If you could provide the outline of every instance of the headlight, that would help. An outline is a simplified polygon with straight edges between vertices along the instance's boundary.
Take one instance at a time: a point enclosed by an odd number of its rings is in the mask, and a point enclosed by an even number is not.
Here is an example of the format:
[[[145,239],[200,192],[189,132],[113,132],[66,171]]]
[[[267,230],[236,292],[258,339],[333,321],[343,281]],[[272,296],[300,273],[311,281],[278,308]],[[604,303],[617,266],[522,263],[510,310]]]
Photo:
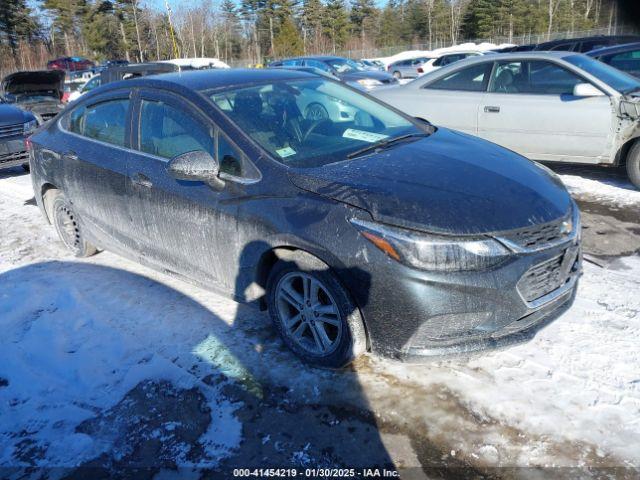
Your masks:
[[[383,83],[378,80],[369,78],[367,79],[361,79],[357,80],[357,83],[361,86],[367,89],[374,88],[383,85]]]
[[[35,119],[28,122],[24,123],[24,134],[26,135],[30,134],[37,128],[38,124],[37,119],[36,121]]]
[[[510,251],[496,240],[485,236],[471,237],[456,237],[441,235],[427,234],[366,221],[352,219],[351,223],[370,241],[381,250],[394,259],[415,268],[424,270],[443,271],[481,270],[499,264],[510,255]]]

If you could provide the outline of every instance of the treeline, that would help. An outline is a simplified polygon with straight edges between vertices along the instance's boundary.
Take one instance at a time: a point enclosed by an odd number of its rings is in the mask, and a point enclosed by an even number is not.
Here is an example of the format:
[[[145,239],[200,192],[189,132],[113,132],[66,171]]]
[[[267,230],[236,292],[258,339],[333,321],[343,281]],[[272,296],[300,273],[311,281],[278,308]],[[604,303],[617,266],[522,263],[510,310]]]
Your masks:
[[[176,57],[213,56],[229,61],[240,59],[259,64],[265,59],[306,53],[337,52],[348,50],[368,52],[375,48],[403,45],[423,45],[428,48],[459,43],[465,39],[481,39],[497,41],[511,41],[523,36],[549,35],[553,32],[574,32],[596,28],[613,28],[621,23],[615,2],[610,0],[389,0],[382,8],[373,0],[224,0],[218,3],[208,0],[198,0],[190,5],[182,2],[173,10],[160,10],[141,4],[139,0],[38,0],[34,3],[26,0],[3,0],[0,4],[0,69],[7,70],[42,67],[47,59],[60,55],[82,55],[97,60],[122,58],[132,61],[145,61]]]

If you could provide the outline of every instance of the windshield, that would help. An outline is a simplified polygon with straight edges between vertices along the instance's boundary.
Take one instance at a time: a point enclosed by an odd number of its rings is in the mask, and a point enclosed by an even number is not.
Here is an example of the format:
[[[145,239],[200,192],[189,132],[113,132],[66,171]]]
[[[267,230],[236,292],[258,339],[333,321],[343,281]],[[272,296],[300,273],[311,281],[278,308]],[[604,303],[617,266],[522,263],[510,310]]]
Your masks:
[[[329,65],[336,71],[339,73],[345,73],[357,71],[362,71],[365,69],[359,65],[355,62],[351,60],[347,59],[335,58],[337,59],[331,59],[324,61]]]
[[[596,77],[616,90],[624,94],[640,89],[640,81],[637,79],[617,69],[599,61],[582,55],[573,55],[563,58],[568,62],[578,67]]]
[[[319,78],[315,79],[272,83],[220,92],[210,93],[210,98],[221,109],[258,144],[280,162],[286,165],[302,168],[317,167],[347,159],[349,155],[369,145],[405,135],[422,134],[426,132],[404,117],[365,96],[334,82]]]

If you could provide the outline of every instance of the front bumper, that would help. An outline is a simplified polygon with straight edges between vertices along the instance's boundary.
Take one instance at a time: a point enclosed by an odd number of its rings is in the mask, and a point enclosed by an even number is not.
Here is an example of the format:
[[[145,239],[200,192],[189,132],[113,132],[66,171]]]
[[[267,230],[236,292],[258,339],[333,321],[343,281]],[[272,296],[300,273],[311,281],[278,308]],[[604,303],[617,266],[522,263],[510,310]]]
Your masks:
[[[23,165],[29,163],[29,155],[25,145],[24,138],[18,137],[0,140],[0,169]]]
[[[377,249],[367,252],[377,258],[368,265],[380,265],[369,275],[370,281],[365,297],[362,292],[355,293],[366,323],[373,353],[408,361],[415,361],[427,357],[469,353],[481,350],[499,348],[529,340],[542,328],[557,318],[572,305],[582,269],[579,239],[575,238],[566,243],[535,252],[515,254],[504,263],[490,270],[470,272],[427,272],[409,268],[390,259]],[[531,272],[547,271],[546,266],[556,264],[561,268],[558,287],[539,295],[536,289],[531,297]],[[544,284],[547,277],[539,277]]]

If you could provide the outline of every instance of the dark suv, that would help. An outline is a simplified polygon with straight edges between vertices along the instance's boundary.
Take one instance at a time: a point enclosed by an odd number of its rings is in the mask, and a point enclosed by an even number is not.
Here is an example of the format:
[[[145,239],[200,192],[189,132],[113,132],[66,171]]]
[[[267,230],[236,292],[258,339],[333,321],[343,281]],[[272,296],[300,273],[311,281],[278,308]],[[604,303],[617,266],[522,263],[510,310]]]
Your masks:
[[[237,299],[267,307],[285,343],[302,358],[316,365],[339,367],[367,349],[382,355],[410,358],[495,347],[528,339],[572,305],[580,272],[579,211],[560,180],[543,167],[494,144],[409,117],[343,83],[310,73],[280,69],[181,72],[113,83],[88,92],[54,121],[32,135],[32,177],[36,200],[66,246],[78,256],[87,256],[105,248]],[[314,101],[330,111],[335,101],[354,111],[350,118],[305,118],[299,106]]]
[[[38,124],[37,120],[33,114],[8,104],[4,103],[0,99],[0,169],[23,165],[27,169],[29,157],[27,149],[25,145],[25,138],[35,130]]]

